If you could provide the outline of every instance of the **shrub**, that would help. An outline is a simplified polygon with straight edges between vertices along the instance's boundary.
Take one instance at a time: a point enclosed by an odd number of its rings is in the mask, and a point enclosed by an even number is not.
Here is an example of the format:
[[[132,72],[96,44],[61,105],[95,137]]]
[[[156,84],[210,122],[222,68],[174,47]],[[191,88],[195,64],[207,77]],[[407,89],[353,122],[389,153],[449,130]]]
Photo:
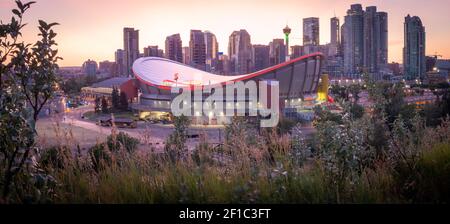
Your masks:
[[[188,130],[190,123],[189,118],[183,115],[182,116],[174,117],[174,130],[170,136],[166,140],[165,145],[164,152],[167,158],[174,163],[175,162],[181,159],[185,159],[187,156],[187,148],[185,144],[187,139]]]
[[[292,128],[296,125],[296,122],[290,119],[285,118],[281,118],[277,126],[277,130],[279,134],[283,135],[284,134],[290,133]]]
[[[418,163],[418,174],[415,179],[415,181],[418,185],[417,201],[420,202],[449,203],[450,201],[450,143],[443,143],[435,146],[429,151],[425,151],[421,159]]]
[[[139,143],[139,139],[134,138],[123,132],[118,132],[117,136],[109,135],[107,139],[107,144],[109,148],[112,152],[116,152],[120,150],[121,149],[125,149],[129,152],[131,153],[135,151],[136,150]]]
[[[97,144],[90,149],[89,152],[94,170],[99,171],[106,166],[110,166],[112,163],[112,157],[110,151],[107,150],[106,147],[105,143],[100,143],[102,144]]]
[[[44,150],[41,155],[39,161],[40,164],[46,167],[50,167],[57,168],[61,169],[65,167],[70,160],[70,150],[67,146],[64,146],[60,147],[52,147]]]

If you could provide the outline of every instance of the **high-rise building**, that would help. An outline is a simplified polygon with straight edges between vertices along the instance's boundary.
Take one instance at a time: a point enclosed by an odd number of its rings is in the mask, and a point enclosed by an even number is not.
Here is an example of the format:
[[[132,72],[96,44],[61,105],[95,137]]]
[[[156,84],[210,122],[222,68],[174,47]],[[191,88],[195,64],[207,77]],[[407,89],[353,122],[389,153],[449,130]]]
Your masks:
[[[294,59],[299,57],[303,55],[304,55],[304,47],[300,45],[293,45],[295,46],[291,46],[291,59]]]
[[[416,16],[411,17],[410,15],[405,16],[404,29],[404,37],[403,60],[404,72],[405,78],[409,80],[418,79],[422,80],[425,76],[426,70],[425,47],[425,40],[426,36],[425,32],[425,28],[422,23],[420,18]]]
[[[286,26],[283,30],[283,32],[285,35],[285,49],[286,61],[290,60],[289,45],[289,36],[291,32],[291,30],[288,26],[287,24]]]
[[[320,44],[319,27],[319,18],[313,17],[309,17],[311,18],[304,18],[303,21],[303,44],[304,46],[309,45],[317,46]]]
[[[248,73],[252,71],[252,49],[251,38],[249,34],[245,29],[238,30],[240,31],[235,31],[230,35],[229,40],[229,44],[228,48],[230,64],[230,72],[234,74],[244,74]]]
[[[363,48],[364,60],[363,64],[365,70],[370,73],[379,73],[380,68],[387,67],[387,47],[388,43],[387,34],[387,13],[383,12],[377,12],[377,8],[374,6],[369,6],[364,13],[364,50]]]
[[[205,70],[206,60],[206,46],[205,37],[204,33],[200,30],[191,30],[190,33],[190,40],[189,45],[190,51],[191,65],[195,67],[202,70]]]
[[[166,37],[165,44],[165,56],[166,58],[174,61],[183,62],[182,45],[182,41],[180,35],[181,34],[173,34],[173,35]]]
[[[388,61],[388,14],[385,12],[378,12],[377,15],[379,25],[380,29],[380,44],[378,48],[378,51],[377,56],[379,65],[383,66],[387,65]]]
[[[82,68],[83,73],[90,76],[96,75],[98,68],[97,62],[89,59],[83,63]]]
[[[206,59],[215,59],[218,57],[218,53],[219,47],[216,36],[214,34],[209,31],[205,31],[204,34],[206,49]]]
[[[118,49],[115,53],[116,72],[116,74],[119,76],[126,76],[125,63],[125,54],[124,50],[120,49]]]
[[[128,76],[132,76],[132,71],[131,69],[134,62],[139,56],[139,30],[135,30],[134,28],[127,28],[127,27],[123,29],[124,50],[125,56],[125,75]]]
[[[401,73],[400,64],[395,62],[391,62],[393,63],[388,63],[387,67],[391,70],[394,76],[399,76]]]
[[[107,74],[111,75],[114,74],[113,67],[114,69],[115,63],[116,62],[111,62],[107,60],[105,61],[99,62],[98,66],[98,70],[100,73]]]
[[[209,71],[215,71],[218,57],[218,44],[217,39],[215,35],[209,31],[205,31],[204,34],[205,43],[206,51],[206,70]]]
[[[269,43],[270,50],[269,55],[270,53],[270,63],[271,65],[275,65],[285,62],[286,56],[284,41],[283,39],[273,39],[273,41]]]
[[[335,17],[334,17],[330,19],[330,55],[335,55],[339,54],[340,44],[340,22],[339,18]]]
[[[254,64],[254,71],[258,71],[268,67],[270,66],[270,58],[269,60],[270,47],[267,45],[253,45],[252,60]]]
[[[366,7],[366,11],[363,10],[361,4],[353,4],[347,12],[344,23],[342,26],[342,37],[341,42],[344,61],[344,74],[352,76],[353,75],[359,75],[366,71],[375,79],[381,79],[383,75],[382,73],[387,70],[388,54],[388,16],[386,12],[378,12],[375,6]]]
[[[143,56],[146,57],[161,57],[160,52],[160,48],[159,50],[157,45],[154,46],[149,46],[145,48],[144,47],[144,51]]]
[[[226,75],[230,73],[229,68],[230,70],[229,64],[229,60],[228,56],[223,54],[222,52],[218,52],[217,64],[216,66],[215,73],[219,74]]]
[[[164,50],[162,49],[158,49],[158,57],[159,57],[163,58],[164,56]]]
[[[189,47],[183,47],[182,51],[183,57],[183,62],[184,64],[189,65],[191,64],[191,60],[190,49]]]
[[[342,26],[342,39],[344,62],[344,73],[349,76],[359,73],[362,71],[364,60],[364,56],[363,52],[364,46],[364,12],[361,4],[353,4],[347,12],[344,23]]]

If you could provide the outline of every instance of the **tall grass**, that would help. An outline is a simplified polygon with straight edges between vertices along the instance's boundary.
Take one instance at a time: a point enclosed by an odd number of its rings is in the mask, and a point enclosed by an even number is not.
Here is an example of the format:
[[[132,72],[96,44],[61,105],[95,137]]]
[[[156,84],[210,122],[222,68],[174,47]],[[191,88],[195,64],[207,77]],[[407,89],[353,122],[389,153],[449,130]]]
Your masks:
[[[338,187],[327,173],[326,164],[314,155],[304,158],[300,163],[293,149],[292,137],[288,134],[281,135],[275,130],[269,130],[253,136],[248,136],[245,130],[230,136],[223,145],[218,146],[209,144],[206,138],[202,138],[195,150],[186,152],[187,157],[173,159],[168,153],[137,153],[123,146],[119,149],[110,150],[107,143],[95,146],[107,151],[109,157],[98,157],[100,166],[94,166],[92,152],[79,155],[65,160],[64,165],[47,164],[44,168],[57,182],[54,193],[47,199],[54,203],[392,203],[449,202],[449,163],[450,158],[449,129],[444,125],[437,128],[428,128],[422,131],[419,140],[423,140],[420,145],[414,144],[421,152],[416,164],[413,177],[404,173],[388,160],[375,162],[373,166],[364,168],[358,175],[344,181]],[[414,187],[413,194],[405,193],[405,185],[418,182]]]

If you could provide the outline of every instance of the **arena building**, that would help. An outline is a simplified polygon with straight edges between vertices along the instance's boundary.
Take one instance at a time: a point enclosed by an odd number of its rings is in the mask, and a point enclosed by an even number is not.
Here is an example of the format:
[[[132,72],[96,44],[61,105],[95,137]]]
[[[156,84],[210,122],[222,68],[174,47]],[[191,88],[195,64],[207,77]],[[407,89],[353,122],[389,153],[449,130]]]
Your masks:
[[[322,64],[324,57],[321,53],[315,53],[302,56],[274,66],[250,74],[227,76],[214,74],[193,68],[181,63],[162,58],[154,57],[145,57],[137,59],[133,65],[133,71],[136,79],[136,83],[139,91],[137,103],[132,104],[132,108],[139,112],[141,118],[147,117],[153,119],[169,118],[171,113],[171,102],[177,94],[171,93],[172,87],[191,88],[207,88],[211,86],[226,86],[229,82],[247,81],[251,80],[258,83],[261,81],[278,81],[279,87],[279,104],[280,111],[284,116],[308,119],[312,112],[312,108],[317,102],[317,92],[321,78],[321,74]],[[226,122],[230,118],[225,118],[220,114],[209,115],[203,114],[195,114],[194,122],[204,124],[218,124]]]

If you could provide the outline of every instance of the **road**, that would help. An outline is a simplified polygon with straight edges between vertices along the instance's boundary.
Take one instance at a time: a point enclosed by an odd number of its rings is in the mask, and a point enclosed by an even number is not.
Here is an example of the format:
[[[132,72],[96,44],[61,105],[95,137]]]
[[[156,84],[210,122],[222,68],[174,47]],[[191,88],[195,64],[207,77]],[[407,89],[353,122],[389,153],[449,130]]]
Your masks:
[[[123,132],[133,137],[139,139],[141,143],[154,146],[156,148],[163,148],[165,140],[173,131],[173,125],[153,124],[141,121],[139,121],[136,129],[119,128],[119,132]],[[73,109],[69,112],[66,112],[63,116],[61,122],[100,133],[101,134],[109,135],[111,132],[111,127],[105,127],[97,125],[94,122],[83,119],[82,116],[83,113],[94,110],[93,105],[89,105]],[[210,126],[196,125],[192,125],[189,130],[206,136],[207,141],[212,144],[218,144],[223,142],[225,130],[223,126],[219,125]],[[302,133],[307,137],[312,135],[315,131],[315,130],[312,126],[302,127]],[[188,147],[192,148],[196,146],[199,140],[200,139],[189,139],[187,142]]]

